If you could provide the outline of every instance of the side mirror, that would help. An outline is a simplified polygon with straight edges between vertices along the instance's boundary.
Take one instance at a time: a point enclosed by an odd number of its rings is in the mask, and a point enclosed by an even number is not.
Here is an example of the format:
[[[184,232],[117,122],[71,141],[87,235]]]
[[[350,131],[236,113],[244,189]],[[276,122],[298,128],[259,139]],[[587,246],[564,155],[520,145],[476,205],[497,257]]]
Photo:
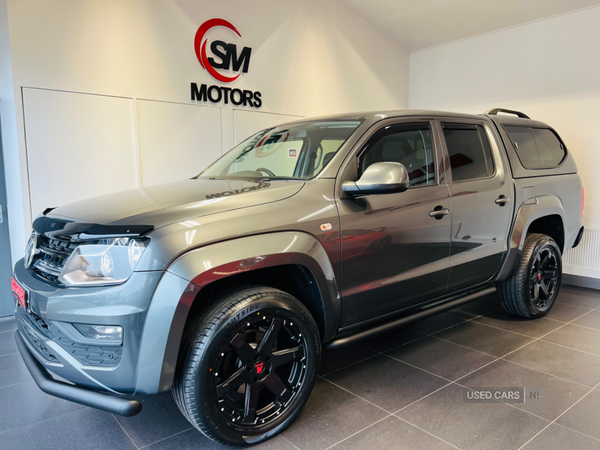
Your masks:
[[[371,165],[367,168],[358,181],[355,182],[349,181],[342,183],[342,191],[352,196],[397,193],[406,191],[409,186],[409,178],[408,173],[404,165],[396,162],[379,162]]]

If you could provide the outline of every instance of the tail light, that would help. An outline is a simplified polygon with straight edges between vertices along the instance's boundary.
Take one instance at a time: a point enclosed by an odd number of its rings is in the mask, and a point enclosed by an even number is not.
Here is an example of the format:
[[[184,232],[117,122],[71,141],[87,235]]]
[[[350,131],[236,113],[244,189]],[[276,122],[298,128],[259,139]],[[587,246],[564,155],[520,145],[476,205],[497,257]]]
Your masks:
[[[581,217],[583,217],[584,211],[584,189],[582,186],[582,193],[581,210]]]

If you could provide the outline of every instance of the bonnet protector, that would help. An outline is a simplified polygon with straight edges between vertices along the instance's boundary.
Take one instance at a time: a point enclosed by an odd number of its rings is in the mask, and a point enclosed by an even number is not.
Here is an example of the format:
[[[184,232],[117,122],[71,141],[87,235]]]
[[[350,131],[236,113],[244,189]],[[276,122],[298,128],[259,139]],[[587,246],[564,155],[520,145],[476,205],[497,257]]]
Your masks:
[[[34,221],[33,226],[34,231],[45,236],[53,238],[58,238],[78,234],[85,235],[90,238],[97,238],[105,236],[134,237],[139,237],[145,235],[155,228],[151,225],[104,225],[81,222],[76,222],[52,217],[40,216]]]

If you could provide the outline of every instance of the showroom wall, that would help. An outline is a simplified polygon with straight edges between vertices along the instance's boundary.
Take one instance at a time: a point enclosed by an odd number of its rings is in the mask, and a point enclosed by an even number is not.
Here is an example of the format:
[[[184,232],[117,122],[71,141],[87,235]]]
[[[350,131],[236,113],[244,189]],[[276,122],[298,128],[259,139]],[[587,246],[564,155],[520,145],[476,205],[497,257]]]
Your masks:
[[[585,211],[583,220],[586,230],[583,241],[577,249],[569,251],[565,256],[565,272],[600,279],[600,178],[598,174],[600,163],[600,62],[596,49],[600,43],[600,6],[584,10],[413,53],[410,58],[409,108],[416,108],[481,113],[494,107],[501,107],[523,111],[532,118],[546,122],[557,130],[576,159],[585,190]]]
[[[98,195],[194,176],[223,152],[258,129],[298,118],[358,110],[407,108],[408,96],[408,55],[404,49],[333,0],[257,0],[250,2],[238,0],[163,0],[53,0],[0,0],[0,96],[13,262],[20,258],[31,221],[45,208]],[[211,30],[210,41],[218,39],[252,49],[248,71],[227,86],[261,93],[261,108],[190,99],[191,84],[222,85],[204,70],[195,54],[194,38],[199,26],[213,17],[231,21],[241,36],[222,26]]]

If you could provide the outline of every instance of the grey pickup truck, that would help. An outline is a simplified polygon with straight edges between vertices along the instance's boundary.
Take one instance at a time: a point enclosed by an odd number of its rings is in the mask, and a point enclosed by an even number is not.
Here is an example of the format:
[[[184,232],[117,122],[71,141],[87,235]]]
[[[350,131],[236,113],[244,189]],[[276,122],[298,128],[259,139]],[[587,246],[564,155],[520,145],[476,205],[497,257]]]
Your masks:
[[[118,193],[47,210],[35,220],[24,258],[16,263],[12,280],[18,327],[15,337],[22,357],[39,387],[49,394],[117,414],[136,415],[142,408],[135,396],[171,391],[183,415],[206,436],[221,443],[246,444],[265,440],[289,426],[308,399],[317,376],[322,350],[334,349],[497,292],[502,306],[510,313],[532,319],[544,316],[555,302],[561,282],[561,254],[579,243],[582,235],[583,193],[575,162],[559,135],[549,126],[515,111],[496,109],[480,115],[408,110],[338,115],[294,122],[264,130],[242,142],[193,179]]]

